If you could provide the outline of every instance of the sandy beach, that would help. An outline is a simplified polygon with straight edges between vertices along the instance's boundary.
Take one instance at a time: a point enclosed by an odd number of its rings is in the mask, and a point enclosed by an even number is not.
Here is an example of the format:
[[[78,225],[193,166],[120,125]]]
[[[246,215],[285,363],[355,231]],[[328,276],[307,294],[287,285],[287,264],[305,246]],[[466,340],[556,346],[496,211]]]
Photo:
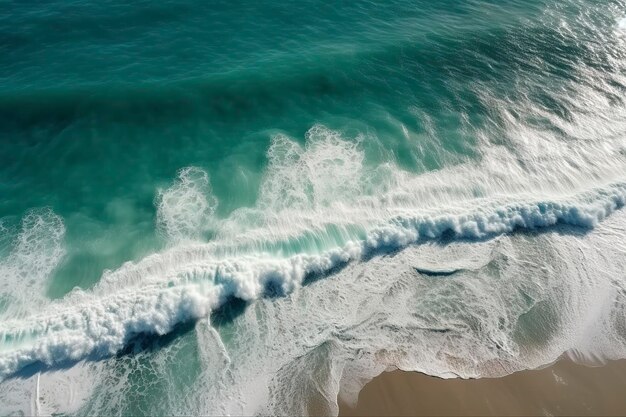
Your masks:
[[[340,403],[340,416],[408,415],[417,416],[457,416],[496,415],[502,416],[591,415],[621,416],[626,415],[626,360],[612,361],[600,367],[589,367],[577,364],[569,360],[562,360],[542,370],[521,371],[501,378],[490,378],[466,380],[458,379],[442,379],[415,372],[394,371],[381,374],[368,383],[360,392],[357,407],[352,408]]]

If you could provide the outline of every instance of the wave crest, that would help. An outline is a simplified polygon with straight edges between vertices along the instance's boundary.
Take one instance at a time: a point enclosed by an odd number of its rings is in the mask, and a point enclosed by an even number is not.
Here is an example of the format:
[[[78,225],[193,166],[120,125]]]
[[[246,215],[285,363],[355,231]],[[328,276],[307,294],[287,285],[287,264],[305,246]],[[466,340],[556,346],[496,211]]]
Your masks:
[[[319,255],[300,254],[287,258],[263,254],[217,259],[209,251],[194,249],[186,251],[179,247],[128,267],[128,271],[142,267],[142,262],[150,263],[143,271],[154,276],[139,287],[120,286],[112,293],[111,280],[106,280],[91,292],[75,291],[65,298],[53,303],[41,313],[21,319],[7,320],[0,324],[0,337],[3,349],[0,355],[0,377],[5,378],[27,365],[37,362],[52,365],[94,356],[110,355],[122,349],[131,338],[141,333],[162,334],[170,332],[177,324],[205,316],[233,297],[252,301],[277,290],[284,295],[296,290],[308,277],[327,274],[350,261],[449,235],[462,239],[484,238],[521,229],[534,229],[562,223],[578,226],[592,227],[614,211],[626,204],[626,184],[618,184],[605,189],[588,193],[567,201],[551,201],[509,204],[502,207],[481,207],[465,213],[453,215],[396,217],[386,224],[370,231],[364,240],[346,242],[342,247],[329,250]]]

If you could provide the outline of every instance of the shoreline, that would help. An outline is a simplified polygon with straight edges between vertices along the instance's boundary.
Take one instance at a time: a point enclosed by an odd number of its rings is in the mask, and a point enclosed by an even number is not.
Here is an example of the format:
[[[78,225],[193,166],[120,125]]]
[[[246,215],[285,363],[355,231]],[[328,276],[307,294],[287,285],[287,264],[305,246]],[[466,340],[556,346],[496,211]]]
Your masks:
[[[396,370],[382,373],[366,384],[359,394],[357,405],[353,408],[339,400],[339,416],[383,416],[387,415],[404,416],[462,416],[493,415],[506,416],[587,415],[626,416],[626,360],[610,361],[601,366],[585,366],[564,358],[542,369],[521,371],[499,378],[461,379],[443,379],[416,372]]]

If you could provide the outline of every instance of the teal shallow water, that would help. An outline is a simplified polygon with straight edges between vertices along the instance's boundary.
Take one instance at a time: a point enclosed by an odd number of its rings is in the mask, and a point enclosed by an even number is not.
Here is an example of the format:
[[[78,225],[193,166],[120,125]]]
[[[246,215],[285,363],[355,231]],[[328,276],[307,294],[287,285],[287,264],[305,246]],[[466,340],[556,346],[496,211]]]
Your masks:
[[[410,251],[426,241],[478,240],[474,247],[503,234],[563,223],[588,230],[625,205],[626,193],[626,43],[622,24],[626,11],[623,1],[446,1],[338,2],[301,1],[288,3],[167,1],[126,3],[106,1],[4,2],[0,16],[0,307],[3,317],[0,376],[9,377],[29,366],[57,366],[87,359],[105,359],[107,370],[80,408],[44,405],[65,412],[148,414],[166,406],[158,398],[169,398],[181,413],[285,411],[272,399],[286,381],[303,380],[297,370],[265,384],[269,393],[247,398],[245,365],[231,365],[255,350],[237,339],[283,322],[274,310],[281,303],[301,303],[303,317],[317,310],[331,311],[309,288],[359,267],[391,283],[403,278],[389,253]],[[520,354],[532,348],[514,338],[523,333],[525,340],[543,339],[526,324],[536,298],[507,313],[520,319],[501,318],[495,344],[507,351],[511,370],[541,361]],[[282,369],[307,369],[336,356],[319,347],[349,337],[348,323],[334,323],[332,336],[293,335],[286,358],[314,355],[313,365],[286,360]],[[229,305],[233,298],[253,302],[233,319],[203,328],[184,327]],[[146,352],[115,356],[140,335],[173,332],[172,340],[149,339]],[[416,313],[393,325],[398,334],[435,324]],[[449,260],[433,254],[427,266],[414,265],[416,273],[449,268]],[[491,320],[468,311],[451,321],[469,323],[459,338],[478,330],[471,320]],[[204,404],[192,393],[218,380],[237,389],[211,389]],[[493,275],[493,262],[472,267],[453,265],[452,270],[477,271],[486,279]],[[430,373],[482,374],[485,370],[454,369],[453,362]],[[528,292],[534,277],[521,276],[511,291]],[[566,338],[541,359],[579,345]],[[121,388],[113,405],[105,388],[112,377]],[[570,271],[569,281],[601,280]],[[609,276],[623,264],[607,255]],[[444,295],[431,311],[449,311]],[[379,256],[393,264],[367,269]],[[336,300],[359,299],[352,288]],[[559,247],[559,242],[537,238],[546,248]],[[259,358],[265,375],[277,372]],[[373,355],[384,348],[368,339]],[[251,329],[246,322],[251,314],[259,320]],[[383,349],[405,346],[396,339]],[[376,292],[367,282],[358,292]],[[550,274],[561,274],[548,258]],[[223,372],[220,348],[228,359]]]
[[[577,40],[561,37],[556,27],[545,27],[539,21],[546,4],[511,3],[504,6],[487,2],[420,4],[401,2],[383,6],[365,2],[337,6],[303,2],[296,5],[208,4],[168,2],[157,5],[70,3],[62,1],[36,5],[13,3],[4,6],[11,11],[3,20],[2,86],[0,103],[3,129],[2,195],[1,217],[21,216],[32,207],[50,206],[68,221],[68,246],[77,250],[59,271],[61,292],[51,290],[57,297],[75,285],[89,285],[98,279],[103,267],[111,268],[152,251],[160,245],[153,235],[155,189],[168,183],[180,167],[194,165],[209,171],[221,215],[255,202],[270,137],[280,131],[300,140],[315,122],[354,134],[373,131],[379,143],[365,142],[369,164],[394,159],[404,168],[420,172],[476,157],[475,130],[492,121],[489,108],[479,95],[482,86],[503,97],[519,76],[536,85],[531,93],[542,99],[541,83],[547,79],[559,83],[571,76],[571,67],[587,53]],[[530,56],[545,63],[546,70],[538,75],[527,61]],[[605,30],[612,30],[614,22],[608,19]]]

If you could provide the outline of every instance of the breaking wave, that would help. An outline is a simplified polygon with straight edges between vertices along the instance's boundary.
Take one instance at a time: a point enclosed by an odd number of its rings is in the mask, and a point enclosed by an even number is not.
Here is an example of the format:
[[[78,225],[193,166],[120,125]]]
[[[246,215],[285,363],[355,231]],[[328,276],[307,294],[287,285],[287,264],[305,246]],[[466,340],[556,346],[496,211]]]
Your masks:
[[[232,298],[251,301],[267,295],[288,294],[303,284],[308,277],[325,275],[350,262],[446,236],[462,239],[482,239],[521,229],[543,228],[561,223],[588,228],[592,227],[626,203],[626,184],[616,184],[603,189],[593,191],[561,201],[543,201],[509,204],[499,207],[476,207],[464,213],[455,214],[394,216],[390,221],[367,232],[363,240],[348,240],[343,246],[317,254],[300,254],[288,257],[260,253],[221,258],[215,256],[213,244],[200,244],[175,248],[160,254],[151,256],[135,264],[127,264],[117,271],[105,275],[97,287],[88,292],[76,290],[61,300],[50,303],[43,311],[24,318],[5,320],[0,326],[0,337],[2,348],[0,355],[0,376],[7,377],[25,366],[38,362],[48,365],[113,354],[122,349],[130,339],[140,334],[167,334],[178,324],[206,316]]]

